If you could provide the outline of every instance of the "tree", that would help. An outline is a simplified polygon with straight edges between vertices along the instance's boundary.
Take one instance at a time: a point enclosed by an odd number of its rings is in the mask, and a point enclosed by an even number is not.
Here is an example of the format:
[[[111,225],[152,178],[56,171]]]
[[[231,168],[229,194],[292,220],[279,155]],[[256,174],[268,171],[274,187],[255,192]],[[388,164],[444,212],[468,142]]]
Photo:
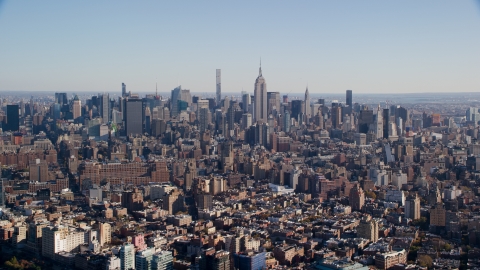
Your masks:
[[[372,191],[365,191],[365,194],[366,196],[375,200],[376,198],[376,194]]]
[[[428,268],[432,267],[433,263],[433,261],[431,257],[427,255],[419,255],[417,259],[419,265],[423,267],[428,267]]]

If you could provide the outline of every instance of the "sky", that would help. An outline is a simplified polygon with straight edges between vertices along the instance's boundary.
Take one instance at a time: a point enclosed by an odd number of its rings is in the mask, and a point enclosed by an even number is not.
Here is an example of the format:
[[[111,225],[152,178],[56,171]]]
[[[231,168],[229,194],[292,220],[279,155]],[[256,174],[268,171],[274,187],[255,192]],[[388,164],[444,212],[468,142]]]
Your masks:
[[[308,85],[310,93],[344,93],[347,88],[356,93],[480,92],[480,1],[409,0],[403,1],[372,1],[366,0],[316,1],[128,1],[8,1],[0,0],[0,91],[99,91],[121,91],[121,82],[126,83],[128,91],[137,92],[155,91],[156,82],[159,92],[166,92],[178,85],[197,93],[215,92],[215,69],[222,69],[222,92],[253,91],[260,60],[268,91],[278,91],[282,93],[302,93]]]

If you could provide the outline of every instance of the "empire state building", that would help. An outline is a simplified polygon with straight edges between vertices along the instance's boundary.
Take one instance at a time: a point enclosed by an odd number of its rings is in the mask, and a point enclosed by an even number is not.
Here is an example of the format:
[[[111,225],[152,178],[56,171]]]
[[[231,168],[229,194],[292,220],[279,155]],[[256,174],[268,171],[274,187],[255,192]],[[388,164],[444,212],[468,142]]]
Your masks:
[[[267,122],[268,115],[267,114],[267,92],[266,83],[264,77],[262,76],[262,72],[261,65],[260,65],[258,78],[257,76],[254,87],[254,115],[255,121],[261,121],[265,123]]]

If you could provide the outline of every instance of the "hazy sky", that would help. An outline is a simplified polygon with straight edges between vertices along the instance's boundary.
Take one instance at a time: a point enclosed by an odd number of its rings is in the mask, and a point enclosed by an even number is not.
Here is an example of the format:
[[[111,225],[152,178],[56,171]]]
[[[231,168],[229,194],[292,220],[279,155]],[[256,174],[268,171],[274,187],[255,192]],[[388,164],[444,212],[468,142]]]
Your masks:
[[[277,1],[45,1],[0,1],[0,90],[95,91],[121,91],[121,83],[125,81],[128,90],[135,92],[154,91],[156,81],[160,92],[169,91],[179,84],[194,92],[215,92],[215,69],[222,68],[222,88],[225,93],[244,90],[252,92],[261,56],[263,74],[266,80],[268,91],[303,92],[308,83],[310,93],[344,93],[347,88],[357,93],[480,91],[480,5],[475,1],[357,1]]]

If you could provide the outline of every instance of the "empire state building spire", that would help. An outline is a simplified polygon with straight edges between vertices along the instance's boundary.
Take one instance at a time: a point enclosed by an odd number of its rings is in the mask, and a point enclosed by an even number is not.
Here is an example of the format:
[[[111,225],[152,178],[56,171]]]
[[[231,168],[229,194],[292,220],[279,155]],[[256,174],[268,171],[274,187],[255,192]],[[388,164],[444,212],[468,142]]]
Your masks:
[[[260,61],[259,72],[259,77],[262,77],[262,73],[261,64],[261,59],[260,57]]]

